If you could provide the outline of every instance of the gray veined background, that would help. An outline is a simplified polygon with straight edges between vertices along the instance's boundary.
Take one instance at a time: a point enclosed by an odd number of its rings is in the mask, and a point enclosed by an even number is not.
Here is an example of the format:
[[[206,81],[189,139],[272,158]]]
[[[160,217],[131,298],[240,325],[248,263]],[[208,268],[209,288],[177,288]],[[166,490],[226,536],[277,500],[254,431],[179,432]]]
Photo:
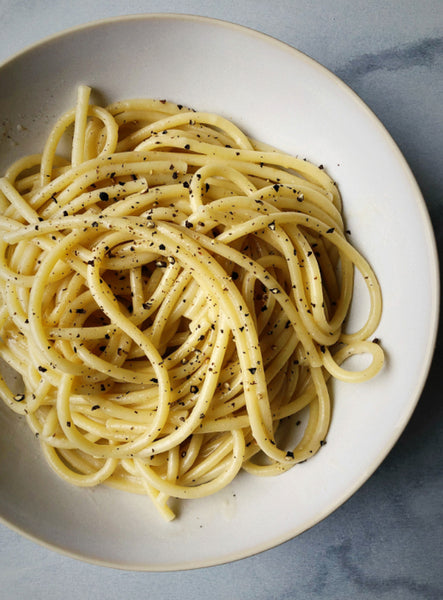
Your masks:
[[[435,600],[443,598],[442,431],[442,344],[440,340],[422,398],[404,434],[376,473],[347,503],[319,525],[295,539],[262,554],[229,565],[182,573],[156,574],[123,572],[89,565],[52,553],[0,525],[0,596],[6,600],[33,598],[39,600],[117,598],[244,600],[374,600]],[[46,36],[72,26],[105,17],[144,12],[172,12],[198,14],[229,20],[264,32],[292,45],[322,63],[354,89],[384,123],[408,161],[421,188],[431,216],[442,260],[443,172],[441,159],[443,146],[443,2],[439,0],[320,0],[238,0],[102,1],[0,0],[0,61]]]

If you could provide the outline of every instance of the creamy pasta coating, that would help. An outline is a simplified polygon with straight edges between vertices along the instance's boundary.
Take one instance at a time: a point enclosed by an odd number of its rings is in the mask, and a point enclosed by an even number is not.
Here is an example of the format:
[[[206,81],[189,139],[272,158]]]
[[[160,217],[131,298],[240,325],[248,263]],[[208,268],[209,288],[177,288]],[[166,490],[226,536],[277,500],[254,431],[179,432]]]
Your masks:
[[[329,378],[357,382],[371,378],[383,367],[383,350],[373,336],[382,315],[381,290],[371,266],[346,238],[339,190],[324,168],[253,141],[234,124],[219,115],[192,110],[165,100],[135,99],[116,102],[105,108],[91,104],[89,87],[81,85],[75,107],[61,116],[51,131],[41,154],[28,156],[15,162],[0,180],[0,355],[23,379],[23,393],[15,394],[1,378],[0,393],[7,406],[27,419],[51,468],[64,480],[78,486],[94,486],[103,483],[135,493],[147,494],[165,519],[175,518],[169,498],[191,499],[210,495],[227,486],[242,469],[253,475],[276,475],[313,456],[325,442],[331,418]],[[370,309],[365,323],[355,332],[344,331],[353,293],[355,268],[360,271],[369,293]],[[281,433],[287,422],[299,424],[301,410],[308,414],[302,435],[288,448]],[[341,364],[352,354],[370,354],[370,365],[360,371],[348,370]],[[69,157],[59,150],[69,138]]]

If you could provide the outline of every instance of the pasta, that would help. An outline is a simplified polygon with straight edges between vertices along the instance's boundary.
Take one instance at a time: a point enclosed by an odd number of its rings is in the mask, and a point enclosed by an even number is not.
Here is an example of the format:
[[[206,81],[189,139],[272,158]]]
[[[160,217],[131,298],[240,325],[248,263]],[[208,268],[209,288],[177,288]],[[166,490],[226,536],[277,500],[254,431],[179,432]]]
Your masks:
[[[149,496],[166,520],[175,517],[169,498],[193,499],[215,493],[230,483],[242,469],[253,475],[276,475],[313,456],[325,442],[330,422],[329,377],[358,383],[374,376],[383,367],[383,351],[377,340],[370,340],[379,324],[382,307],[380,287],[371,266],[346,238],[339,190],[324,169],[254,141],[223,117],[191,110],[164,100],[123,100],[104,108],[90,104],[90,88],[81,85],[76,106],[54,124],[42,152],[16,161],[0,180],[0,357],[23,378],[23,392],[16,393],[0,378],[0,393],[6,405],[23,416],[38,437],[47,462],[61,478],[77,486],[108,485]],[[367,286],[371,306],[365,323],[354,333],[344,328],[351,304],[355,269],[359,270]],[[359,371],[345,369],[342,364],[350,355],[369,354],[370,365]],[[289,444],[281,433],[303,421],[297,440]]]

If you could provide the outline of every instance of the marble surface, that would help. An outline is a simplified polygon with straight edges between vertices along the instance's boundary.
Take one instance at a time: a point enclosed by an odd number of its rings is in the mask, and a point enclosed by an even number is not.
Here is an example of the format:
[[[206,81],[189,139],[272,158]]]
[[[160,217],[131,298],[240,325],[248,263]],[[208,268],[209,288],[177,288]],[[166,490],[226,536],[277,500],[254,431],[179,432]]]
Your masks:
[[[442,374],[443,345],[440,335],[429,377],[414,415],[394,449],[371,478],[345,505],[308,532],[274,549],[236,563],[194,571],[160,574],[126,572],[93,566],[53,553],[0,525],[0,596],[6,600],[33,598],[37,600],[107,598],[198,599],[315,600],[319,599],[436,600],[443,597],[442,426]],[[45,36],[85,22],[111,16],[144,12],[177,12],[206,15],[232,21],[265,32],[307,53],[339,76],[358,93],[386,126],[408,161],[424,195],[436,234],[441,261],[443,249],[443,170],[440,163],[443,144],[443,2],[439,0],[325,0],[316,2],[311,0],[194,0],[146,1],[80,0],[71,3],[66,0],[0,0],[0,61]]]

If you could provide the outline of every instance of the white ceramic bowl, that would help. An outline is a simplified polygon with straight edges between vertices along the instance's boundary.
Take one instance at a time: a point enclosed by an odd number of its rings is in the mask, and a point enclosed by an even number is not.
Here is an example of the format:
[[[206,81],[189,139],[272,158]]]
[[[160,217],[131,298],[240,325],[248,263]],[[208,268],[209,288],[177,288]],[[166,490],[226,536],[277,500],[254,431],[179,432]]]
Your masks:
[[[346,219],[355,244],[362,250],[378,274],[384,297],[384,311],[378,334],[387,353],[387,365],[377,378],[362,385],[336,384],[334,388],[334,413],[327,444],[313,459],[274,479],[241,476],[223,492],[204,500],[184,502],[179,518],[170,524],[161,521],[146,498],[100,487],[96,489],[75,489],[58,479],[48,468],[23,420],[0,406],[0,514],[3,522],[29,537],[52,548],[88,561],[130,569],[161,570],[183,569],[226,562],[267,549],[308,529],[344,502],[376,469],[401,434],[419,398],[429,368],[435,340],[438,302],[438,279],[435,243],[425,205],[410,170],[387,132],[363,103],[341,81],[311,59],[278,41],[241,27],[203,18],[168,15],[146,15],[110,20],[78,28],[49,39],[21,53],[0,67],[0,171],[16,157],[39,151],[52,121],[74,103],[77,84],[88,83],[102,102],[137,96],[165,98],[201,109],[218,112],[234,120],[252,136],[323,165],[338,182],[344,201]]]

